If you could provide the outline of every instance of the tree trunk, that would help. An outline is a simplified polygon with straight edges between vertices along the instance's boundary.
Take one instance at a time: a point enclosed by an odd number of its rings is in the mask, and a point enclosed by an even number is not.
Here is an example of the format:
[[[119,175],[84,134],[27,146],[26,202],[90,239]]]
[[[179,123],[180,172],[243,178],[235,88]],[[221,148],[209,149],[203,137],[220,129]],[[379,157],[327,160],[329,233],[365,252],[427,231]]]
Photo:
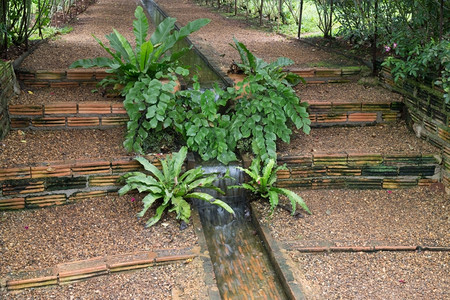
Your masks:
[[[443,23],[444,5],[444,0],[441,0],[440,3],[440,9],[439,26],[439,41],[442,41],[443,37]]]
[[[263,12],[263,8],[264,0],[261,0],[260,9],[260,16],[259,25],[262,26],[262,20]]]
[[[300,38],[301,32],[302,20],[303,6],[303,2],[305,1],[301,0],[300,0],[299,17],[298,28],[298,32],[297,37]]]
[[[375,4],[374,11],[375,15],[374,24],[374,31],[372,47],[372,62],[373,68],[372,72],[375,77],[377,73],[377,45],[378,25],[378,0],[375,0]]]

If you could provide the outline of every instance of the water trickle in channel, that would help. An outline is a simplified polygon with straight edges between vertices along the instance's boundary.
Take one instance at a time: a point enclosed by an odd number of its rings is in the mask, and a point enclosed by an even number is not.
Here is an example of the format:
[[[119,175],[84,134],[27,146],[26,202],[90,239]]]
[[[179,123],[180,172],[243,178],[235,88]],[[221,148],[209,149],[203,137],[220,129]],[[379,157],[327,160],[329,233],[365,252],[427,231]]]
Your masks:
[[[213,196],[227,202],[237,214],[235,218],[221,208],[204,202],[196,202],[197,205],[214,269],[219,290],[223,299],[270,299],[287,299],[282,287],[272,266],[265,248],[252,222],[245,198],[245,194],[242,189],[233,189],[227,190],[227,186],[241,183],[243,179],[243,172],[233,166],[228,167],[222,166],[210,166],[202,168],[208,173],[214,173],[225,174],[226,170],[230,169],[230,175],[234,180],[223,178],[218,181],[218,186],[228,193],[224,196],[219,194]]]

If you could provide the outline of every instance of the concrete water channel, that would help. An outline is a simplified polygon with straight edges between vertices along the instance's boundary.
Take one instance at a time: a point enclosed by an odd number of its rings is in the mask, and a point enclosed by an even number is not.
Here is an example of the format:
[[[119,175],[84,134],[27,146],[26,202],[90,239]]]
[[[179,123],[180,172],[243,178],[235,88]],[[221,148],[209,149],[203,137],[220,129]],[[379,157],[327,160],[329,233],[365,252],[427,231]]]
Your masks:
[[[289,299],[285,291],[268,253],[267,249],[252,220],[251,213],[245,198],[245,192],[241,189],[227,189],[227,185],[237,185],[243,181],[243,173],[235,166],[227,167],[218,165],[202,166],[207,173],[225,174],[227,168],[232,179],[223,178],[216,183],[222,190],[226,191],[226,195],[213,195],[229,204],[236,213],[234,217],[219,207],[199,201],[194,203],[199,214],[203,229],[210,258],[214,268],[216,282],[222,299]],[[230,86],[233,82],[213,66],[199,50],[193,46],[193,50],[183,57],[182,64],[196,67],[191,68],[191,75],[197,74],[202,87],[207,88],[213,87],[216,83],[223,87]],[[165,19],[168,15],[151,0],[142,0],[153,22],[156,26]],[[193,45],[187,38],[178,45],[178,49]]]

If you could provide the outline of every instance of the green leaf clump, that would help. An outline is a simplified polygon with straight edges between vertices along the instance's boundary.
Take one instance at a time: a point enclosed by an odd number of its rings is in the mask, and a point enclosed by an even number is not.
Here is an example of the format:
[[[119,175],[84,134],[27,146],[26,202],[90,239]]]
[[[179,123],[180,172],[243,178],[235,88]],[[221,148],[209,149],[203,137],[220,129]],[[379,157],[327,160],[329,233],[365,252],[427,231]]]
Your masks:
[[[136,190],[140,193],[148,193],[142,200],[144,206],[142,210],[138,213],[138,217],[144,217],[145,213],[156,203],[159,205],[156,210],[155,215],[148,219],[146,226],[149,227],[157,223],[161,218],[166,209],[170,212],[175,212],[178,219],[188,223],[191,213],[191,209],[189,199],[196,198],[221,207],[231,214],[235,214],[230,206],[224,202],[213,197],[207,193],[196,191],[200,188],[212,189],[223,194],[224,192],[213,184],[217,179],[217,174],[207,175],[200,167],[183,172],[182,169],[187,153],[187,147],[182,147],[180,151],[172,154],[161,160],[162,171],[143,157],[137,157],[136,159],[144,168],[149,173],[135,172],[131,172],[123,176],[126,183],[119,191],[119,195],[123,195],[132,190]]]
[[[241,185],[228,187],[231,188],[243,188],[261,197],[269,200],[271,212],[271,214],[279,203],[279,195],[284,195],[289,199],[292,207],[291,213],[294,215],[296,210],[297,204],[308,213],[311,214],[311,212],[302,198],[294,192],[284,188],[279,188],[275,186],[277,178],[277,172],[280,170],[286,169],[285,165],[281,166],[276,166],[276,161],[272,159],[269,159],[262,169],[261,164],[261,159],[258,157],[253,160],[251,166],[247,169],[239,167],[242,170],[250,177],[250,181]]]

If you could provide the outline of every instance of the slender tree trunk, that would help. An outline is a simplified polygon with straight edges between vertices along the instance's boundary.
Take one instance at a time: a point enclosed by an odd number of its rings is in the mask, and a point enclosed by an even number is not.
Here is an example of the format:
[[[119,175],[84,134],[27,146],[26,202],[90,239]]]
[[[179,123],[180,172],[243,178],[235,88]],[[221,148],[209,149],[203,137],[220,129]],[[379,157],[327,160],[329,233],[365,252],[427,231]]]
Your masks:
[[[299,17],[298,28],[298,32],[297,37],[300,38],[301,32],[302,20],[303,6],[303,2],[305,1],[301,0],[300,0]]]
[[[440,9],[439,26],[439,41],[442,41],[443,37],[443,23],[444,5],[444,0],[441,0],[440,3]]]
[[[377,73],[377,45],[378,25],[378,0],[375,0],[375,5],[374,10],[375,14],[374,25],[374,31],[372,49],[372,58],[373,70],[372,70],[374,77]]]
[[[263,8],[264,0],[261,0],[260,9],[260,16],[259,16],[260,18],[259,25],[262,26],[262,20],[263,12]]]
[[[334,2],[335,1],[331,0],[330,5],[330,18],[329,23],[330,21],[329,30],[329,35],[330,39],[332,37],[332,33],[333,19],[333,8]]]
[[[235,0],[234,3],[234,15],[237,16],[237,1],[239,0]]]

